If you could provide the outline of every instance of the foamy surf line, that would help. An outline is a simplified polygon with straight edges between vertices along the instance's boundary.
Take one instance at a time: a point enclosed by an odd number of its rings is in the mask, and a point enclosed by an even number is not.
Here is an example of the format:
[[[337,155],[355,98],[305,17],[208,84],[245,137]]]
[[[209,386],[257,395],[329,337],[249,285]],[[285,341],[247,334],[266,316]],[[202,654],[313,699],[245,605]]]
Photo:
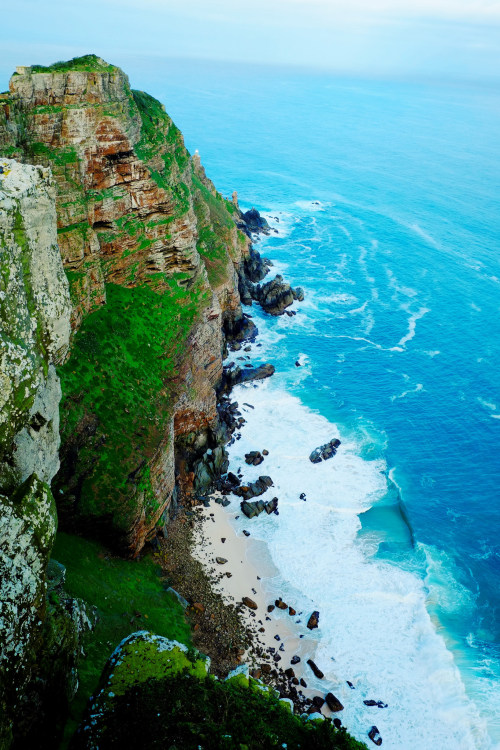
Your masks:
[[[250,520],[239,513],[236,497],[228,508],[229,520],[239,537],[246,528],[255,540],[265,544],[276,574],[261,579],[262,597],[270,602],[279,595],[305,617],[300,624],[290,622],[306,651],[310,641],[313,659],[326,676],[322,681],[310,674],[307,685],[324,694],[330,689],[346,707],[338,716],[356,737],[369,743],[367,732],[374,723],[380,729],[384,746],[393,750],[439,747],[443,750],[483,750],[492,746],[474,704],[467,698],[462,680],[442,637],[436,632],[426,608],[426,589],[419,577],[373,557],[373,543],[358,538],[359,514],[381,499],[387,490],[384,461],[364,461],[358,454],[356,444],[343,443],[335,458],[313,466],[308,455],[315,448],[339,434],[334,424],[308,409],[300,400],[270,382],[237,387],[233,394],[239,403],[254,406],[244,410],[246,421],[239,438],[229,447],[230,471],[242,470],[246,483],[263,474],[271,476],[274,484],[261,498],[279,497],[279,516],[265,514]],[[270,453],[259,467],[245,465],[244,453],[265,448]],[[307,615],[314,610],[320,611],[320,628],[312,633],[306,629]],[[366,707],[363,700],[384,701],[388,708]],[[299,499],[304,491],[307,500]]]

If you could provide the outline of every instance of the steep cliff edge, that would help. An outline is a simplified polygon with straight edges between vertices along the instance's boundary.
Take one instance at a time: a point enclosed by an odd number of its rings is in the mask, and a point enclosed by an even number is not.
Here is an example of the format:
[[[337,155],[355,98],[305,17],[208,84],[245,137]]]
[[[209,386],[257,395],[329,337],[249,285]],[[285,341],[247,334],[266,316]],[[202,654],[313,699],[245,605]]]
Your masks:
[[[70,602],[68,607],[46,603],[47,567],[56,531],[57,519],[55,504],[49,485],[59,466],[59,404],[61,392],[55,365],[63,361],[69,345],[71,308],[68,287],[57,244],[54,190],[49,170],[42,167],[26,166],[7,159],[0,159],[0,627],[1,639],[0,662],[0,747],[9,747],[12,739],[23,735],[23,726],[30,726],[36,714],[41,725],[45,712],[40,697],[48,683],[58,684],[52,695],[63,703],[72,696],[71,672],[77,639],[76,602]]]
[[[103,534],[122,550],[135,555],[166,521],[178,484],[188,493],[193,479],[189,459],[194,436],[207,448],[217,444],[217,419],[215,387],[222,375],[222,330],[243,335],[248,322],[241,313],[237,274],[250,254],[249,240],[233,221],[235,206],[222,198],[207,178],[197,156],[191,158],[177,129],[160,103],[145,93],[131,90],[126,75],[119,69],[91,55],[47,68],[19,68],[10,81],[9,92],[0,96],[0,152],[52,168],[57,189],[58,242],[71,289],[73,337],[70,360],[59,367],[63,392],[61,470],[54,488],[62,524]],[[175,468],[175,441],[183,445]]]

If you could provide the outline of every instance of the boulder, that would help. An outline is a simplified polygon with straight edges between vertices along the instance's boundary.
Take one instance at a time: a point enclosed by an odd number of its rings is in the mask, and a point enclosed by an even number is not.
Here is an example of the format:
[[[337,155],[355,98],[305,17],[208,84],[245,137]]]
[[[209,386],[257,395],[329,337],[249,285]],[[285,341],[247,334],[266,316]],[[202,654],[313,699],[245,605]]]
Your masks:
[[[278,274],[275,278],[262,285],[257,284],[247,288],[254,300],[258,301],[263,309],[267,312],[275,316],[283,314],[286,308],[293,304],[294,300],[302,301],[304,297],[303,289],[292,289],[289,283],[285,282],[282,276]]]
[[[308,659],[307,662],[314,674],[318,679],[322,679],[324,678],[324,674],[311,659]]]
[[[312,463],[318,463],[324,460],[326,460],[332,457],[336,454],[337,450],[341,443],[340,439],[334,438],[327,443],[317,448],[310,454],[309,458]]]
[[[253,207],[251,209],[241,214],[240,220],[245,226],[244,230],[248,235],[251,233],[259,233],[270,234],[270,227],[266,219],[261,216],[258,210]]]
[[[263,462],[264,458],[262,454],[258,451],[252,451],[245,455],[245,462],[249,465],[259,466]]]
[[[328,692],[325,697],[326,704],[331,712],[337,712],[343,710],[344,708],[343,704],[330,692]]]
[[[250,609],[255,610],[259,607],[258,606],[251,598],[245,596],[245,597],[242,598],[242,603],[247,607]]]
[[[373,725],[368,733],[369,737],[376,746],[381,746],[382,744],[382,738],[378,729],[375,725]]]
[[[254,497],[261,495],[273,484],[272,479],[268,476],[260,476],[255,482],[240,486],[233,489],[233,493],[247,501]]]
[[[317,628],[318,628],[319,622],[319,611],[314,611],[310,616],[307,624],[307,628],[311,630]]]

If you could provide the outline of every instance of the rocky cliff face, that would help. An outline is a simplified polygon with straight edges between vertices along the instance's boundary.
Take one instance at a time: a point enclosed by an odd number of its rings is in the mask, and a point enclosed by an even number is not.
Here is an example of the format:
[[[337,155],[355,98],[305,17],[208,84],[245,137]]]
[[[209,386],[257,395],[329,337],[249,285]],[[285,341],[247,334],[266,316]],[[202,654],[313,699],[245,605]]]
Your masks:
[[[214,444],[217,421],[215,387],[222,374],[222,330],[240,333],[244,323],[238,291],[238,271],[249,254],[249,241],[232,219],[237,207],[223,199],[206,176],[197,156],[190,158],[181,135],[159,102],[143,92],[131,91],[126,74],[92,55],[48,68],[20,68],[11,79],[8,93],[0,97],[0,152],[52,168],[57,190],[58,242],[71,289],[73,337],[70,360],[59,369],[63,389],[61,470],[55,490],[62,523],[102,533],[123,551],[135,554],[167,519],[177,484],[190,491],[189,446],[193,435],[202,433],[207,446]],[[182,459],[175,464],[175,443],[182,440]]]
[[[8,746],[12,737],[12,727],[16,717],[24,711],[22,703],[34,682],[46,680],[47,674],[41,668],[45,646],[44,634],[48,623],[46,601],[46,570],[57,526],[56,508],[49,485],[59,466],[59,404],[61,392],[55,366],[63,361],[69,345],[71,309],[68,286],[58,249],[56,231],[55,192],[49,170],[42,167],[26,166],[0,158],[0,627],[2,647],[0,653],[0,747]]]

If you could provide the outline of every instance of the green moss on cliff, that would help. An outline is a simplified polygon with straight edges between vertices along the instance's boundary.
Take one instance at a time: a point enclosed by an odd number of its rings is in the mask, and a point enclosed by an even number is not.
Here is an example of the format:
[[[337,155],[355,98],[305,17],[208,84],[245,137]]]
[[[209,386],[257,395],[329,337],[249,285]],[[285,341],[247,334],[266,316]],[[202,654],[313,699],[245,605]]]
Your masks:
[[[215,288],[229,281],[233,273],[233,266],[231,262],[231,256],[235,257],[236,250],[233,236],[235,225],[230,214],[227,209],[227,203],[218,192],[213,193],[194,173],[192,179],[193,185],[194,205],[198,226],[198,238],[197,249],[204,262],[211,286]]]
[[[246,686],[233,681],[223,682],[214,680],[212,676],[194,676],[186,672],[157,679],[138,680],[125,691],[115,691],[111,679],[104,687],[92,709],[92,719],[86,725],[74,746],[80,750],[97,746],[102,750],[121,746],[157,748],[174,747],[186,750],[196,750],[201,747],[207,750],[269,750],[273,748],[287,748],[293,750],[366,750],[366,745],[349,736],[344,729],[337,730],[330,721],[308,721],[292,714],[272,693],[260,690],[257,683],[251,679]],[[120,667],[125,670],[128,666],[128,654],[124,653]],[[137,641],[128,644],[130,650],[138,647]],[[164,654],[155,653],[156,660]]]
[[[56,62],[48,66],[36,65],[31,66],[32,73],[48,73],[57,72],[80,71],[111,72],[117,68],[107,63],[103,60],[94,54],[89,54],[80,57],[76,57],[68,61],[62,61]]]
[[[75,337],[71,359],[59,370],[63,392],[61,433],[64,443],[69,444],[92,422],[93,434],[87,434],[79,450],[75,470],[78,475],[86,477],[81,487],[78,515],[110,516],[118,530],[127,531],[134,516],[141,481],[149,486],[149,479],[141,471],[141,462],[151,458],[164,438],[177,394],[181,386],[177,367],[194,320],[203,307],[204,299],[200,283],[196,282],[189,287],[179,285],[176,279],[160,279],[168,290],[160,295],[147,286],[130,289],[113,285],[106,286],[107,304],[86,318]],[[71,487],[61,486],[61,491],[71,493]],[[155,495],[145,492],[145,499]]]
[[[77,695],[70,707],[70,717],[66,732],[67,738],[71,735],[79,722],[89,696],[95,691],[102,671],[111,651],[123,639],[136,630],[144,628],[151,629],[160,635],[190,645],[190,634],[182,608],[176,598],[165,590],[166,584],[160,577],[158,567],[150,556],[137,561],[129,561],[116,558],[104,547],[97,543],[64,533],[58,533],[52,555],[66,567],[66,580],[65,589],[70,596],[83,599],[96,607],[99,619],[94,630],[86,634],[83,643],[85,655],[79,666],[79,686]]]

